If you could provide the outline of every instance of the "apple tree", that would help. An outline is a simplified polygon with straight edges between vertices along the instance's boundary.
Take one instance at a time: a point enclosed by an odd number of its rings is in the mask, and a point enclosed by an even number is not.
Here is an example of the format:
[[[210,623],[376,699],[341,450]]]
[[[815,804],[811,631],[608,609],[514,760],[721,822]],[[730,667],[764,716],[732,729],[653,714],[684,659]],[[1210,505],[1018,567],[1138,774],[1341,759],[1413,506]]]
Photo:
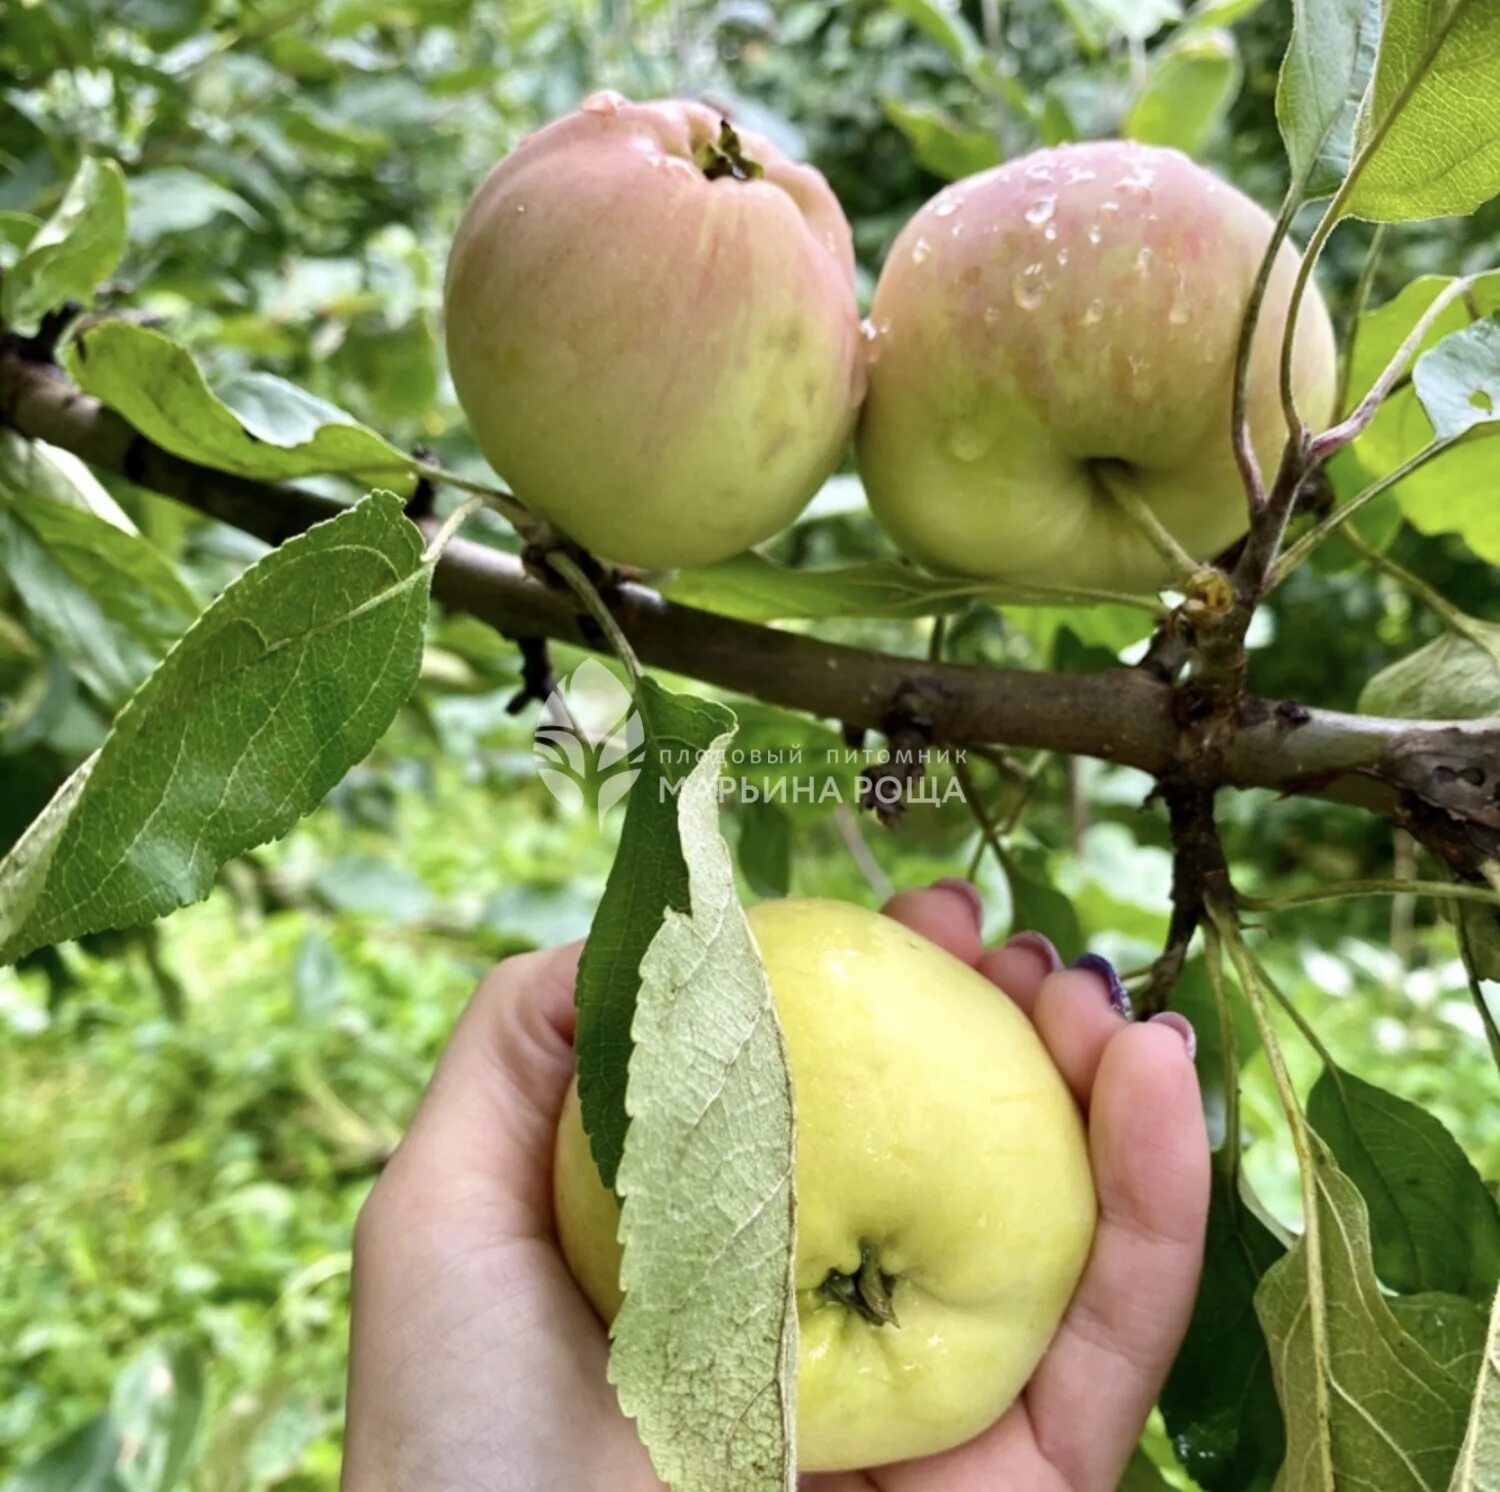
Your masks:
[[[224,888],[327,799],[455,667],[504,679],[559,778],[586,784],[619,833],[577,984],[580,1121],[605,1184],[624,1176],[625,1309],[611,1373],[660,1471],[677,1492],[794,1488],[793,1105],[764,1104],[788,1082],[744,903],[812,888],[800,848],[826,836],[879,894],[895,873],[977,877],[1012,926],[1118,956],[1135,1013],[1190,1016],[1214,1149],[1209,1244],[1194,1322],[1124,1486],[1468,1492],[1500,1487],[1500,1215],[1491,1185],[1434,1108],[1376,1083],[1326,1035],[1338,994],[1286,989],[1321,903],[1368,902],[1403,957],[1416,927],[1463,972],[1466,1066],[1493,1115],[1500,1035],[1500,629],[1495,614],[1500,275],[1485,260],[1500,177],[1500,8],[1486,0],[1298,0],[1277,23],[1256,1],[718,6],[597,26],[582,4],[486,10],[494,54],[463,33],[476,7],[308,8],[224,4],[140,6],[77,62],[72,6],[20,8],[0,32],[23,99],[0,141],[16,170],[0,196],[0,760],[5,762],[0,958],[53,979],[69,946],[118,936],[157,955],[158,922]],[[186,1485],[192,1434],[122,1389],[109,1413],[21,1473],[17,1487]],[[697,95],[684,190],[763,211],[685,220],[618,182],[646,158],[631,142],[604,158],[587,132],[641,116],[610,87]],[[637,733],[601,743],[557,708],[560,659],[604,657]],[[1108,858],[1124,836],[1156,849],[1165,906],[1144,918]],[[153,1482],[64,1479],[89,1459],[112,1478],[122,1439],[129,1424],[158,1451]],[[748,1239],[757,1264],[729,1292],[701,1290],[701,1263]],[[562,113],[565,133],[533,136],[458,222],[462,201],[523,127]],[[1274,1209],[1257,1194],[1256,1133],[1293,1160]],[[688,1097],[720,1116],[769,1112],[725,1174],[724,1133]],[[480,153],[444,101],[474,93],[498,119]],[[686,1385],[671,1367],[675,1342],[710,1343],[712,1368]],[[444,319],[456,413],[432,313],[455,232]],[[734,273],[695,281],[705,243]],[[791,80],[826,66],[822,107]],[[327,250],[357,221],[361,256]],[[452,201],[421,201],[429,166]],[[710,1176],[717,1208],[689,1205]]]

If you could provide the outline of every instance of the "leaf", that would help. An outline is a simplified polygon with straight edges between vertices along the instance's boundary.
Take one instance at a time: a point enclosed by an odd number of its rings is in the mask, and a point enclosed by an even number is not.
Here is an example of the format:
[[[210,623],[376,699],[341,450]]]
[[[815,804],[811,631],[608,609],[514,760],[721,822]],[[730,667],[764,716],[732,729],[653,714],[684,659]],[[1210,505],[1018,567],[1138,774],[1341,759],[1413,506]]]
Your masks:
[[[1288,1449],[1277,1492],[1332,1492],[1325,1468],[1331,1468],[1334,1486],[1379,1488],[1381,1492],[1429,1492],[1446,1486],[1463,1437],[1468,1401],[1467,1387],[1439,1365],[1401,1327],[1381,1293],[1372,1264],[1368,1223],[1362,1197],[1322,1145],[1312,1137],[1313,1212],[1304,1234],[1283,1259],[1269,1268],[1256,1295],[1256,1310],[1272,1349],[1272,1366],[1287,1425]],[[1320,1353],[1312,1331],[1315,1311],[1324,1331],[1325,1350]],[[1328,1419],[1321,1424],[1316,1406],[1326,1402]]]
[[[1239,92],[1243,72],[1232,36],[1223,31],[1206,31],[1170,45],[1153,58],[1146,85],[1125,119],[1124,134],[1131,139],[1176,148],[1194,156],[1202,152]]]
[[[1287,1248],[1261,1214],[1230,1153],[1222,1149],[1215,1155],[1203,1271],[1188,1331],[1163,1390],[1160,1405],[1169,1436],[1185,1469],[1207,1492],[1231,1492],[1269,1485],[1284,1456],[1285,1431],[1266,1339],[1255,1313],[1255,1295],[1267,1270],[1284,1257]],[[1204,1035],[1213,1025],[1207,1020],[1197,1025],[1202,1056]]]
[[[842,617],[885,617],[910,618],[951,614],[976,604],[1059,607],[1068,603],[1068,596],[1024,587],[958,578],[931,577],[896,561],[872,561],[840,568],[803,570],[779,565],[755,553],[746,553],[712,565],[680,570],[662,589],[668,599],[743,620],[764,621]],[[1140,616],[1149,617],[1150,609],[1141,609]]]
[[[609,1369],[624,1411],[636,1420],[658,1473],[677,1492],[793,1492],[797,1330],[794,1289],[793,1106],[789,1072],[768,982],[735,892],[729,857],[716,825],[718,777],[729,735],[718,736],[682,785],[676,823],[688,876],[690,912],[669,909],[643,963],[626,1102],[632,1119],[620,1171],[623,1306],[614,1327]]]
[[[781,897],[789,893],[792,869],[792,826],[788,815],[775,804],[761,800],[745,804],[738,812],[739,830],[737,857],[741,872],[754,892],[761,897]]]
[[[232,856],[284,833],[375,745],[414,685],[420,661],[429,576],[418,533],[391,494],[379,493],[273,551],[234,582],[179,641],[118,717],[103,746],[75,772],[0,865],[0,959],[13,960],[36,946],[157,917],[207,895],[219,865]]]
[[[1366,714],[1412,719],[1477,719],[1500,714],[1500,626],[1470,619],[1469,626],[1487,641],[1484,647],[1467,635],[1449,631],[1377,673],[1366,684],[1359,697],[1358,709]]]
[[[68,352],[69,371],[80,387],[122,415],[137,431],[162,448],[189,461],[250,478],[272,481],[315,474],[340,474],[365,485],[377,481],[407,496],[417,480],[407,457],[339,409],[272,375],[248,372],[224,386],[217,397],[186,350],[161,333],[123,321],[103,321],[77,337]]]
[[[646,748],[639,777],[629,795],[619,846],[580,961],[576,988],[580,1104],[592,1152],[605,1185],[614,1186],[627,1131],[626,1090],[641,964],[669,909],[688,909],[688,874],[678,839],[675,789],[711,744],[733,726],[734,716],[722,706],[690,695],[670,693],[649,678],[643,680],[635,701],[646,725]]]
[[[113,1472],[120,1449],[120,1437],[108,1414],[102,1414],[58,1440],[36,1460],[20,1470],[3,1484],[3,1492],[123,1492],[123,1486]]]
[[[956,5],[943,3],[939,0],[886,0],[889,7],[945,49],[966,72],[972,74],[982,69],[987,59],[980,41]]]
[[[128,235],[132,243],[150,244],[169,234],[190,232],[204,228],[222,213],[253,229],[264,229],[264,219],[244,198],[195,171],[173,167],[133,175],[127,184],[129,202]]]
[[[6,272],[0,290],[0,321],[24,335],[35,331],[43,315],[71,300],[85,300],[99,283],[114,271],[125,251],[126,198],[123,174],[116,162],[84,157],[55,212],[37,231],[16,263]]]
[[[1218,1151],[1225,1141],[1227,1099],[1225,1042],[1206,964],[1202,957],[1191,957],[1185,964],[1170,998],[1170,1008],[1185,1016],[1194,1026],[1198,1046],[1195,1059],[1211,1147]],[[1231,1027],[1229,1037],[1233,1044],[1237,1070],[1260,1050],[1259,1033],[1248,1005],[1244,998],[1233,998],[1236,988],[1230,981],[1228,1002]]]
[[[125,1492],[171,1492],[184,1486],[197,1453],[204,1406],[203,1364],[197,1353],[182,1343],[168,1343],[150,1345],[123,1369],[112,1394],[110,1416],[124,1443],[115,1474]]]
[[[1346,215],[1391,222],[1470,213],[1500,191],[1500,33],[1492,0],[1386,0],[1384,24],[1372,80],[1356,121],[1355,148],[1365,162],[1343,207]]]
[[[1023,852],[1010,851],[1005,858],[1005,867],[1012,903],[1011,935],[1024,930],[1042,932],[1066,959],[1084,951],[1085,940],[1073,900],[1050,884],[1045,874],[1045,868]]]
[[[0,498],[18,500],[32,496],[40,496],[71,505],[100,518],[126,533],[137,533],[135,525],[86,464],[70,452],[41,441],[27,440],[14,431],[0,429]]]
[[[1264,5],[1265,0],[1199,0],[1184,19],[1177,31],[1178,37],[1194,33],[1200,29],[1232,26]]]
[[[69,504],[12,488],[0,453],[0,565],[16,590],[35,633],[46,641],[110,712],[125,701],[198,614],[198,603],[156,547],[136,533],[124,531],[80,505]]]
[[[954,181],[998,165],[1004,158],[997,140],[989,132],[961,125],[933,105],[907,102],[891,95],[881,101],[887,119],[906,137],[920,166],[945,180]]]
[[[1479,1377],[1463,1447],[1448,1492],[1491,1492],[1500,1485],[1500,1295],[1496,1295]]]
[[[1412,371],[1414,388],[1438,438],[1458,438],[1478,425],[1500,421],[1500,322],[1491,317],[1449,334],[1441,342],[1418,358]]]
[[[1085,50],[1097,53],[1115,36],[1134,42],[1144,42],[1164,27],[1181,19],[1183,10],[1180,0],[1059,0],[1059,7],[1073,26]]]
[[[1402,1294],[1437,1291],[1488,1302],[1500,1280],[1500,1211],[1471,1162],[1441,1123],[1423,1109],[1337,1067],[1326,1066],[1309,1096],[1307,1118],[1329,1147],[1345,1176],[1357,1186],[1367,1207],[1375,1272],[1384,1285]]]
[[[1276,97],[1277,119],[1289,159],[1293,186],[1311,200],[1331,195],[1342,184],[1352,162],[1355,119],[1373,69],[1381,26],[1381,0],[1294,0],[1292,35],[1281,67]]]
[[[1477,1379],[1484,1351],[1487,1325],[1487,1302],[1438,1292],[1388,1297],[1388,1304],[1403,1329],[1423,1346],[1431,1357],[1465,1384],[1472,1386]]]
[[[1481,557],[1500,564],[1500,505],[1493,502],[1490,485],[1495,455],[1490,439],[1500,435],[1500,426],[1486,426],[1400,483],[1393,492],[1406,518],[1423,534],[1456,533]],[[1412,386],[1389,397],[1368,429],[1331,469],[1340,499],[1345,499],[1416,455],[1434,440],[1433,425]],[[1351,368],[1350,406],[1364,395],[1434,299],[1451,281],[1442,277],[1423,277],[1409,283],[1398,296],[1360,318]],[[1500,311],[1500,271],[1479,276],[1468,293],[1446,308],[1428,335],[1423,347],[1431,348],[1476,318]]]
[[[1116,1492],[1172,1492],[1172,1486],[1146,1453],[1138,1447],[1132,1454]]]

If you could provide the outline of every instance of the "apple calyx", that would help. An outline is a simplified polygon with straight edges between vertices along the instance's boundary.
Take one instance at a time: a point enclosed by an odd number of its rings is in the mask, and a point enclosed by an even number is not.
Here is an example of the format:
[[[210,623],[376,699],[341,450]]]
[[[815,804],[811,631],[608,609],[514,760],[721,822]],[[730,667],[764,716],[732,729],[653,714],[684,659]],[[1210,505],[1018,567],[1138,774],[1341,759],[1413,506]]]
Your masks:
[[[695,152],[696,163],[710,181],[726,177],[741,181],[758,179],[764,176],[764,168],[760,163],[745,153],[739,137],[727,119],[721,119],[719,136],[716,141],[706,141]]]
[[[875,1247],[867,1242],[861,1244],[859,1269],[852,1273],[831,1269],[820,1289],[826,1296],[856,1313],[873,1326],[900,1326],[891,1298],[896,1278],[882,1272]]]

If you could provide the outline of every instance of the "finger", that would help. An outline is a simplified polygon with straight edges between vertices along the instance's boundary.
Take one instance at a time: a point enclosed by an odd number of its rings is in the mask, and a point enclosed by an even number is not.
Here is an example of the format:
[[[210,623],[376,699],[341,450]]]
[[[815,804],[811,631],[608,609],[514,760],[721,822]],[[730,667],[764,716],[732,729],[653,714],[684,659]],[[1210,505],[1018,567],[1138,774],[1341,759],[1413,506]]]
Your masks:
[[[1029,1016],[1033,1014],[1037,998],[1045,978],[1061,968],[1061,960],[1052,942],[1039,932],[1023,931],[1012,936],[1001,948],[983,951],[978,962],[979,971],[999,987]]]
[[[516,1237],[550,1237],[552,1154],[558,1119],[573,1071],[574,986],[581,943],[508,959],[487,974],[458,1022],[411,1125],[381,1179],[381,1188],[402,1190],[409,1205],[420,1207],[424,1197],[476,1201],[485,1208],[486,1222],[500,1234]]]
[[[1090,957],[1071,968],[1054,973],[1043,982],[1032,1009],[1033,1022],[1054,1061],[1080,1105],[1087,1110],[1098,1067],[1106,1049],[1125,1027],[1128,1006],[1112,970],[1103,960]]]
[[[981,927],[983,904],[977,889],[970,882],[951,878],[938,881],[928,888],[900,892],[889,900],[882,909],[883,913],[939,946],[971,967],[977,966],[982,950]]]
[[[1094,1084],[1088,1129],[1101,1215],[1088,1265],[1057,1336],[1028,1388],[1025,1401],[1039,1448],[1071,1487],[1115,1487],[1187,1328],[1201,1268],[1210,1183],[1208,1146],[1196,1076],[1182,1024],[1148,1022],[1121,1029],[1102,1054]]]

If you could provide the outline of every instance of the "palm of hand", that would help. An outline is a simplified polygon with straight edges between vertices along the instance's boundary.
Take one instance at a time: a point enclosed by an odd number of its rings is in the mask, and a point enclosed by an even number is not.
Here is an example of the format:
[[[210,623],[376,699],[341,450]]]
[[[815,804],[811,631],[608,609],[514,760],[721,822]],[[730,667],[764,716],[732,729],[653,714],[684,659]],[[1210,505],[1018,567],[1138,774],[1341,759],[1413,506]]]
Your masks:
[[[344,1487],[433,1491],[659,1492],[661,1485],[606,1379],[606,1332],[573,1282],[553,1239],[550,1198],[552,1138],[572,1068],[572,992],[577,946],[510,960],[485,981],[458,1027],[410,1131],[361,1215],[356,1242],[355,1296]],[[1176,1030],[1129,1024],[1110,1008],[1096,973],[1053,972],[1032,944],[985,951],[965,899],[946,889],[899,895],[886,911],[983,971],[1029,1014],[1087,1114],[1102,1215],[1093,1255],[1061,1329],[1023,1396],[987,1433],[951,1452],[878,1470],[803,1477],[803,1492],[1104,1492],[1115,1487],[1187,1324],[1199,1271],[1208,1189],[1208,1154],[1194,1073]]]

